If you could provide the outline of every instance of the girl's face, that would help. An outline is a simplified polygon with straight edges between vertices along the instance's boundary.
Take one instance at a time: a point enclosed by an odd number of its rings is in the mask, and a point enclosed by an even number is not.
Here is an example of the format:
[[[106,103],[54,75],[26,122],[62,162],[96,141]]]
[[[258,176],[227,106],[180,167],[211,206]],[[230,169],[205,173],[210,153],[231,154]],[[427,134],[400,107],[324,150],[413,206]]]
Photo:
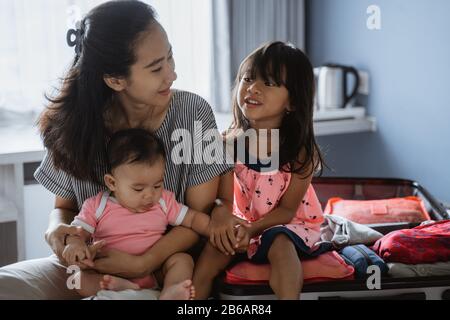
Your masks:
[[[273,80],[266,81],[258,75],[253,79],[249,67],[244,66],[244,72],[239,83],[237,97],[239,107],[245,117],[253,128],[258,129],[271,129],[280,127],[285,114],[289,109],[289,94],[287,88],[283,85],[278,86]]]
[[[173,83],[177,78],[175,71],[175,64],[172,52],[172,48],[168,40],[167,35],[163,28],[155,22],[149,29],[139,37],[135,49],[135,55],[137,60],[131,67],[131,72],[129,78],[125,81],[123,90],[119,92],[122,100],[136,106],[140,105],[161,108],[168,107],[171,97],[171,88]]]
[[[147,211],[156,204],[158,204],[162,194],[165,162],[161,156],[152,166],[145,163],[133,163],[121,165],[114,169],[112,174],[105,175],[105,182],[109,189],[113,192],[115,197],[122,206],[136,213],[142,213]]]

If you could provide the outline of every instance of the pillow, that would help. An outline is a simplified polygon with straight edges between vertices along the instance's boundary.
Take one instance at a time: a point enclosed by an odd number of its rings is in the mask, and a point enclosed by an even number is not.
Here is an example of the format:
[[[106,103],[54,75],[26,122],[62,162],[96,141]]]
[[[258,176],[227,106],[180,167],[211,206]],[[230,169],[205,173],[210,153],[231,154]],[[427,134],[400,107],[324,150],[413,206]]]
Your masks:
[[[352,266],[346,264],[342,257],[337,252],[331,251],[320,255],[313,259],[303,260],[302,265],[305,283],[326,281],[342,279],[353,279],[354,269]],[[244,261],[237,264],[226,271],[225,282],[229,284],[261,284],[269,282],[270,272],[270,264],[254,264],[248,261]]]
[[[336,197],[329,199],[324,212],[326,214],[341,216],[349,220],[362,224],[391,223],[405,222],[412,223],[419,223],[426,220],[431,220],[429,215],[422,200],[414,195],[402,198],[396,198],[381,200],[368,200],[364,201],[354,200],[346,200]]]

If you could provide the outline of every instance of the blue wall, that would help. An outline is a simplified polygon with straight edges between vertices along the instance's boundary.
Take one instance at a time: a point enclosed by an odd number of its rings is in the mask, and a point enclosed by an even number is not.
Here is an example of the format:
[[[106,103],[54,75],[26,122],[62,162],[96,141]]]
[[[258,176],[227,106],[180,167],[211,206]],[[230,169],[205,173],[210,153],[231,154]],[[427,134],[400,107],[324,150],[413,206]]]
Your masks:
[[[326,159],[335,172],[326,172],[326,175],[351,176],[400,177],[418,181],[440,200],[450,204],[450,1],[446,0],[307,0],[307,51],[315,67],[329,61],[356,66],[371,73],[371,92],[368,104],[368,112],[377,118],[378,131],[374,133],[350,134],[319,138],[319,143],[326,151]],[[365,26],[369,16],[366,12],[368,5],[377,4],[381,10],[381,30],[371,31]]]

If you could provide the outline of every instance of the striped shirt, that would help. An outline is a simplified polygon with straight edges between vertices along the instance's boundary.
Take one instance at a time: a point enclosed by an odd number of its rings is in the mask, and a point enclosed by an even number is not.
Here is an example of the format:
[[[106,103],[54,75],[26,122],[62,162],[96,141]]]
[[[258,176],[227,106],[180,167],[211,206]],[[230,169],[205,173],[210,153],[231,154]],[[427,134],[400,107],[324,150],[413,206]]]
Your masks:
[[[184,203],[186,189],[192,186],[203,184],[213,178],[231,170],[233,166],[224,162],[210,164],[194,160],[195,150],[204,150],[210,143],[201,139],[206,130],[213,129],[217,131],[217,127],[214,115],[210,106],[204,99],[197,95],[189,92],[175,90],[165,118],[161,126],[155,133],[163,142],[167,157],[164,180],[164,188],[173,192],[179,202]],[[39,167],[34,174],[36,180],[52,193],[62,198],[76,201],[79,210],[83,203],[87,199],[107,189],[105,185],[101,186],[93,182],[78,180],[64,171],[55,169],[53,164],[51,152],[48,151]],[[178,164],[174,162],[171,156],[172,150],[180,148],[182,142],[184,152],[190,147],[191,151],[191,160],[189,164],[184,163]],[[107,172],[107,164],[103,154],[99,152],[95,171],[103,182],[103,177]],[[181,143],[178,138],[172,140],[172,133],[179,128],[190,134],[192,140],[184,139]],[[201,131],[195,125],[196,121],[201,122]],[[203,144],[202,148],[194,141],[199,141]]]

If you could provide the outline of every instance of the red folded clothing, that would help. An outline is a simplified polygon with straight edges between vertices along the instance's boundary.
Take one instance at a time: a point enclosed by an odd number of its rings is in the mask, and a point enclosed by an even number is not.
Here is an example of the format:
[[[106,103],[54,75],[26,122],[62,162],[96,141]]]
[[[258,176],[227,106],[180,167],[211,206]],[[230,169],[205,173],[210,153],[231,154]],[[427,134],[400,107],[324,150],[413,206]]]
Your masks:
[[[373,249],[385,262],[396,262],[408,264],[416,264],[442,262],[450,261],[450,220],[445,220],[410,229],[397,230],[386,235],[380,239],[374,244]]]
[[[326,207],[323,213],[328,214],[338,215],[354,222],[362,224],[385,223],[405,222],[418,223],[430,219],[429,215],[422,200],[414,195],[409,197],[380,200],[346,200],[336,197],[329,199]]]

